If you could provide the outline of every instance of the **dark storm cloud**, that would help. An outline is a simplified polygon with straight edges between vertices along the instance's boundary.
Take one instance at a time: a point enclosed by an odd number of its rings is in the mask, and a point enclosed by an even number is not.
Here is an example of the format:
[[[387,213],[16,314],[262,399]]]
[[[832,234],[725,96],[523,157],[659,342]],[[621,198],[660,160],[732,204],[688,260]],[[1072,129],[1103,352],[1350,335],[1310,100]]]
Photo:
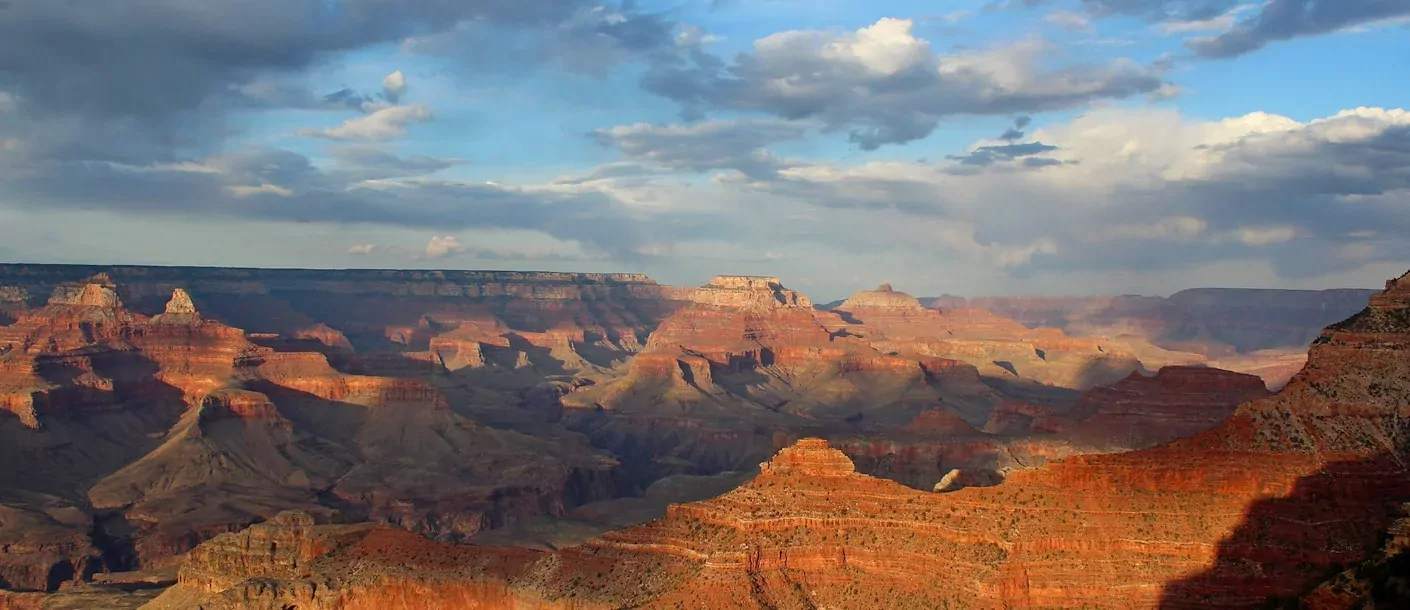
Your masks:
[[[1071,108],[1098,99],[1116,99],[1154,92],[1165,84],[1159,70],[1125,60],[1046,71],[1039,64],[1048,46],[1033,40],[998,49],[949,55],[935,55],[927,42],[911,35],[910,21],[885,19],[862,31],[842,34],[816,31],[783,32],[756,42],[753,48],[728,63],[702,53],[691,54],[688,60],[654,65],[642,81],[646,89],[682,103],[687,119],[718,109],[763,111],[785,119],[817,119],[830,131],[845,131],[862,150],[873,150],[885,144],[904,143],[928,136],[943,118],[964,114],[987,115]]]

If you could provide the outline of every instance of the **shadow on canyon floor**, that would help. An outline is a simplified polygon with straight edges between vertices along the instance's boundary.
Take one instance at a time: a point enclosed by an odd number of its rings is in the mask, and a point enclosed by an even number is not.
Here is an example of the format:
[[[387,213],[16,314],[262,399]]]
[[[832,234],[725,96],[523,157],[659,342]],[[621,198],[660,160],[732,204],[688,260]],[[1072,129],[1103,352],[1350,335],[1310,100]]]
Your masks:
[[[1410,471],[1392,455],[1388,454],[1363,460],[1330,463],[1315,473],[1299,479],[1289,495],[1254,501],[1238,529],[1220,542],[1213,566],[1190,577],[1166,584],[1159,608],[1177,610],[1214,607],[1249,608],[1298,608],[1299,598],[1326,579],[1365,559],[1383,543],[1388,526],[1398,515],[1400,503],[1410,500]]]

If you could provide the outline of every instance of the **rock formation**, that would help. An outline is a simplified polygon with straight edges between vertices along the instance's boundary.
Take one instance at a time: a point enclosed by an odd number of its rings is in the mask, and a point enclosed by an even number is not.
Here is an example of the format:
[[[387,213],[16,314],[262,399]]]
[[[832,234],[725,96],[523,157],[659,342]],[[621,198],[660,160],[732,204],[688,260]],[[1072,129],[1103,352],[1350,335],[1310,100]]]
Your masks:
[[[1394,542],[1402,505],[1410,496],[1410,294],[1409,275],[1394,281],[1360,313],[1328,328],[1313,346],[1307,366],[1280,394],[1243,403],[1225,422],[1201,434],[1131,453],[1073,457],[1037,469],[1012,472],[1002,484],[933,494],[858,473],[847,456],[817,439],[805,439],[780,452],[752,481],[716,499],[671,506],[665,518],[550,554],[439,546],[368,532],[344,548],[380,548],[379,552],[334,550],[313,562],[307,574],[269,579],[239,565],[225,573],[234,584],[218,592],[200,589],[200,578],[183,579],[177,590],[197,589],[206,608],[238,600],[248,607],[357,608],[360,600],[394,600],[416,590],[426,609],[474,600],[492,607],[856,607],[875,604],[895,608],[982,607],[1259,607],[1273,599],[1313,592],[1307,601],[1338,608],[1353,600],[1402,556]],[[1357,563],[1362,566],[1339,588],[1313,588]],[[411,548],[436,559],[406,560]]]
[[[1082,443],[1121,450],[1138,449],[1197,434],[1217,426],[1234,413],[1240,404],[1269,396],[1263,381],[1256,376],[1203,367],[1166,367],[1150,378],[1137,372],[1117,383],[1092,389],[1086,393],[1071,415],[1078,423],[1065,433],[1065,437]]]
[[[165,307],[165,313],[169,315],[193,315],[197,314],[196,308],[187,292],[183,289],[178,288],[173,291],[172,297]]]
[[[117,294],[127,289],[100,276],[78,288],[57,287],[49,304],[25,311],[0,334],[0,456],[0,545],[6,549],[0,565],[0,588],[43,591],[105,571],[166,566],[206,538],[243,527],[287,509],[325,510],[333,506],[354,518],[392,523],[420,534],[458,540],[529,516],[563,513],[573,505],[616,495],[615,462],[592,451],[581,439],[539,438],[484,426],[451,409],[447,397],[426,378],[347,374],[334,368],[324,353],[288,351],[308,348],[307,342],[274,342],[278,347],[264,347],[247,340],[243,331],[202,316],[185,289],[175,288],[151,318],[127,309]],[[310,336],[320,348],[338,348],[347,341],[331,328],[314,326]],[[205,300],[218,309],[226,305],[220,297]]]

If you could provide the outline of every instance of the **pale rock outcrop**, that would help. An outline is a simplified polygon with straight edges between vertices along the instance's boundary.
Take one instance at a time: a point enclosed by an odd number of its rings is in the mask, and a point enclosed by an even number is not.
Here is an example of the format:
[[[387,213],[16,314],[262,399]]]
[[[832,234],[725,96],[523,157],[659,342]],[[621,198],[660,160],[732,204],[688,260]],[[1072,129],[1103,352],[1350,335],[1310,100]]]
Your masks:
[[[722,275],[715,278],[707,285],[696,290],[692,297],[694,304],[726,308],[749,309],[812,308],[812,302],[802,293],[783,287],[780,279],[775,277],[741,276],[726,276]]]
[[[956,491],[965,487],[959,480],[962,474],[961,470],[957,469],[952,469],[934,486],[933,491],[937,493],[942,493]]]
[[[55,289],[49,300],[49,305],[107,308],[112,309],[122,307],[122,302],[115,290],[109,286],[98,283],[90,283],[80,286],[62,286]]]
[[[165,313],[169,315],[196,315],[198,312],[187,291],[178,287],[173,292],[172,297],[165,307]]]

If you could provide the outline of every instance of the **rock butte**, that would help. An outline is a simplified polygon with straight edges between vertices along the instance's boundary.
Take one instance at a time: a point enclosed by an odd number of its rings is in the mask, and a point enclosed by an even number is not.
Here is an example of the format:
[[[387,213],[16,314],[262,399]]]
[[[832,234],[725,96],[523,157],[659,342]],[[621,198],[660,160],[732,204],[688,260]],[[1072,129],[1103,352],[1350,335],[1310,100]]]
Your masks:
[[[157,603],[201,603],[201,607],[298,608],[449,608],[472,601],[491,608],[737,607],[798,608],[882,605],[895,608],[1184,607],[1258,607],[1275,597],[1303,595],[1319,607],[1344,607],[1374,582],[1339,574],[1346,566],[1366,561],[1366,578],[1375,578],[1376,566],[1399,565],[1396,520],[1410,492],[1410,325],[1410,274],[1392,282],[1362,313],[1328,328],[1314,344],[1306,368],[1278,395],[1245,403],[1220,426],[1195,436],[1131,453],[1076,457],[1012,474],[1002,485],[931,494],[855,472],[850,459],[820,439],[804,439],[781,451],[752,481],[713,500],[671,506],[665,518],[552,553],[445,545],[377,527],[362,531],[314,528],[320,540],[341,540],[322,555],[302,569],[272,573],[290,560],[239,555],[237,561],[213,559],[239,539],[217,539],[183,568],[182,580]],[[310,536],[279,525],[249,533],[296,542]]]

